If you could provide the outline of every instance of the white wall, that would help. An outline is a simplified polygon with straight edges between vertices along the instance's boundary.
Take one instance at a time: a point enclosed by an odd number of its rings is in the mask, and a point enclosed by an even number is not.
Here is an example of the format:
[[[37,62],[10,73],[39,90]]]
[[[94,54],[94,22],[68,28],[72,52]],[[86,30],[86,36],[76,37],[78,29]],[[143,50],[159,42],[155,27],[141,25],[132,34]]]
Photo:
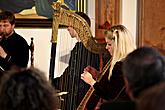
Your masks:
[[[31,41],[31,37],[35,38],[34,39],[34,66],[38,68],[44,72],[45,72],[48,79],[49,74],[50,57],[51,47],[51,31],[52,33],[51,29],[37,29],[27,28],[25,29],[15,29],[16,32],[21,35],[27,40],[27,41],[29,45]]]
[[[137,0],[122,0],[122,24],[126,26],[130,31],[134,37],[135,42],[136,40],[136,28],[137,24],[136,26],[137,16]]]
[[[122,7],[121,9],[122,13],[121,11],[122,15],[122,24],[128,28],[132,34],[134,38],[135,42],[136,40],[136,28],[137,12],[137,0],[122,0]],[[91,25],[92,33],[94,36],[95,34],[95,7],[94,3],[95,5],[95,0],[88,0],[87,3],[87,13],[91,20],[92,26]]]
[[[92,35],[95,36],[95,0],[87,0],[87,13],[91,21],[91,27]],[[92,5],[91,6],[91,4],[92,4]]]

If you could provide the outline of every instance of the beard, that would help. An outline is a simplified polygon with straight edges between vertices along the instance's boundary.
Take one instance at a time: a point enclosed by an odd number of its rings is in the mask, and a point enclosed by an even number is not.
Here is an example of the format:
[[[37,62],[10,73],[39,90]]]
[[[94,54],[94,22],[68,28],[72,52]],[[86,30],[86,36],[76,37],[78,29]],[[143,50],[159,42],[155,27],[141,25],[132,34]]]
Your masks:
[[[1,42],[4,37],[4,33],[2,31],[0,34],[0,40]]]
[[[10,36],[12,32],[6,33],[8,32],[1,32],[0,35],[0,40],[5,39],[3,38],[8,38],[8,36]]]

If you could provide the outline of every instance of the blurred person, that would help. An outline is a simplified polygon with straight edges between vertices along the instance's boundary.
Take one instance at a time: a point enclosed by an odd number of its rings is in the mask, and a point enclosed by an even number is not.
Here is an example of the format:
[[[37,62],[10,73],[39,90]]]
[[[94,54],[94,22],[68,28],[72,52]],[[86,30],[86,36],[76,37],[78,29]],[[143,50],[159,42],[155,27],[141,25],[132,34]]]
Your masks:
[[[140,96],[137,102],[137,110],[165,110],[165,103],[164,105],[165,99],[165,82],[159,84],[157,84],[154,86],[144,91]]]
[[[1,81],[0,86],[0,109],[3,110],[57,110],[58,106],[59,108],[59,103],[55,89],[51,86],[51,84],[46,78],[43,72],[35,68],[28,68],[30,69],[25,69],[20,71],[14,70],[7,71],[7,74],[4,74]]]
[[[134,100],[138,99],[139,94],[148,88],[149,88],[165,80],[165,59],[163,55],[161,55],[157,49],[150,47],[142,47],[137,49],[128,55],[125,59],[123,65],[123,70],[125,83],[126,87],[126,91],[132,100]]]
[[[122,109],[131,110],[135,110],[136,108],[136,102],[139,98],[141,93],[151,87],[165,80],[165,65],[164,67],[165,62],[164,58],[156,49],[149,47],[142,47],[135,50],[129,54],[127,56],[123,61],[123,65],[122,67],[125,84],[126,89],[125,89],[127,94],[128,94],[131,99],[130,101],[126,101],[126,102],[119,101],[111,103],[107,103],[103,105],[102,104],[101,110],[124,110]]]

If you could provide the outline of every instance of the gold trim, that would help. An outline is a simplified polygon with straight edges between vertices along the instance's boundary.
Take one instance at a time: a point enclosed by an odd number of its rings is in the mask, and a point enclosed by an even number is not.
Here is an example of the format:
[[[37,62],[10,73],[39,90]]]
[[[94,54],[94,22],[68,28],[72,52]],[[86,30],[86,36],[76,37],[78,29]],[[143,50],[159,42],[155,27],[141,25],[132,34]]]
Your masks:
[[[80,6],[81,10],[79,11],[83,12],[83,4],[82,6],[83,2],[82,0],[81,1],[80,3],[81,7]]]
[[[64,0],[61,0],[61,3],[64,3]]]
[[[77,11],[80,11],[80,1],[78,0],[77,3]]]
[[[86,0],[84,0],[84,13],[87,13],[87,5]]]

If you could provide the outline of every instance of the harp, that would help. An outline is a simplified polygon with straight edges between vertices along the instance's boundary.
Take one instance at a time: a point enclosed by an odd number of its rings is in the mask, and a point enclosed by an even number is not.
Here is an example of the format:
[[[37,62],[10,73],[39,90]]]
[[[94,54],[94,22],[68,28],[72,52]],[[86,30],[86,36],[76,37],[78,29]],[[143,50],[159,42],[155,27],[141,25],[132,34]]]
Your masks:
[[[76,31],[78,34],[81,41],[87,50],[95,54],[99,54],[100,55],[107,52],[105,48],[105,44],[101,43],[103,44],[98,43],[94,37],[93,39],[92,33],[89,27],[89,26],[85,20],[81,17],[73,12],[69,10],[64,10],[66,9],[61,8],[61,4],[60,2],[56,2],[53,4],[54,12],[53,19],[52,36],[52,40],[51,38],[52,43],[55,43],[57,40],[58,31],[59,25],[70,27],[73,27]],[[76,109],[75,105],[72,105],[74,103],[69,104],[73,106],[75,107],[67,107],[66,106],[67,110],[74,110]],[[67,89],[68,87],[66,86],[73,86],[71,85],[66,85],[65,83],[66,87]],[[64,82],[67,79],[63,79]],[[72,102],[74,99],[70,101]],[[65,106],[65,105],[66,104],[62,105]],[[66,92],[68,91],[63,91]],[[74,96],[74,93],[73,94]]]

